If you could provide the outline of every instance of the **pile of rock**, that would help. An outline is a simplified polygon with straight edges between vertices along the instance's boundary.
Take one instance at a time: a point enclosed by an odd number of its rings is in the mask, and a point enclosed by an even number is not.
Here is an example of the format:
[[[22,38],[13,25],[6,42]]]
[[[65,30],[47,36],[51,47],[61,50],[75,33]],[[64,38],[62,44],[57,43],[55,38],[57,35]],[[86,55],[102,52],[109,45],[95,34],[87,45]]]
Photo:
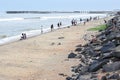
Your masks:
[[[80,64],[72,67],[72,72],[74,72],[74,73],[71,77],[67,77],[66,80],[120,80],[120,16],[115,16],[115,17],[108,21],[106,25],[108,26],[106,30],[105,31],[101,31],[101,34],[97,35],[96,38],[96,39],[89,41],[91,42],[83,46],[77,46],[77,48],[73,54],[73,52],[68,55],[68,58],[76,58],[80,59]]]

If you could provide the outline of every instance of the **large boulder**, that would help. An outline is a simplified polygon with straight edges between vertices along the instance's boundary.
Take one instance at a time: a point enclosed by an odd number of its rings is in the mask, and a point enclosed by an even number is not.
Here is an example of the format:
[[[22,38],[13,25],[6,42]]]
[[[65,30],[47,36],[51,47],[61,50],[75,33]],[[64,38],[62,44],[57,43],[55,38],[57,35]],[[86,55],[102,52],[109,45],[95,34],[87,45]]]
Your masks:
[[[115,79],[120,80],[120,78],[119,73],[115,73],[111,75],[107,78],[110,79]]]
[[[116,62],[110,64],[107,64],[103,66],[103,71],[106,72],[110,72],[118,70],[120,70],[120,61]]]
[[[115,44],[111,42],[104,44],[102,48],[100,49],[102,53],[108,52],[112,51],[113,48],[115,48]]]
[[[103,60],[102,61],[91,64],[89,68],[88,69],[89,72],[95,72],[104,66],[109,60],[107,59]]]
[[[108,59],[113,57],[113,53],[109,52],[110,53],[104,53],[102,57],[102,59]]]
[[[120,58],[120,46],[116,46],[118,47],[114,48],[114,51],[113,54],[114,52],[113,56],[119,58]]]

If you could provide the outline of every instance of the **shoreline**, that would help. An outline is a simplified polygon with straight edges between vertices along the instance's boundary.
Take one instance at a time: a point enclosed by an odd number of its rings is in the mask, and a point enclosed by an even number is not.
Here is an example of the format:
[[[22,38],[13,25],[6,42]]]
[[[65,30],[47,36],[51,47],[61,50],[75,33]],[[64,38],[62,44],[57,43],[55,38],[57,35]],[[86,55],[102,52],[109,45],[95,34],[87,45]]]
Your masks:
[[[21,32],[16,35],[12,36],[13,35],[8,35],[9,33],[6,34],[4,33],[4,35],[1,35],[0,44],[1,45],[2,45],[13,42],[18,41],[19,41],[20,38],[22,33],[26,33],[28,38],[31,37],[37,36],[41,35],[41,28],[40,28],[36,30],[26,31]],[[88,18],[92,17],[92,18],[100,16],[98,17],[101,18],[108,16],[107,15],[107,14],[102,15],[100,14],[96,15],[96,14],[92,15],[88,15],[84,16],[86,15],[80,16],[76,15],[78,16],[69,16],[68,15],[69,19],[73,20],[72,19],[78,20],[77,21],[79,24],[81,22],[78,17],[81,17],[79,18],[83,19],[83,21]],[[42,28],[44,32],[45,33],[50,32],[50,26],[45,28],[43,26]],[[61,28],[69,26],[71,26],[71,22],[68,23],[68,20],[67,23],[68,24],[64,24],[62,21],[63,25],[62,24]],[[41,18],[46,19],[46,18],[50,19],[48,18],[52,19],[53,18],[53,19],[56,18],[62,18],[62,17],[58,16],[58,17],[44,17],[44,16]],[[55,29],[59,29],[58,28],[56,24],[57,24],[57,22],[53,24],[55,24],[54,28],[55,26]],[[63,18],[63,19],[68,17],[63,16]],[[7,31],[3,31],[5,32],[6,32]],[[19,33],[19,30],[18,31]]]
[[[40,28],[39,30],[25,31],[18,35],[8,37],[4,38],[1,38],[0,41],[0,46],[11,43],[19,41],[22,35],[20,34],[25,33],[26,33],[27,39],[34,37],[39,36],[43,34],[49,33],[52,31],[48,28],[46,29],[42,29],[43,33],[42,34]],[[71,26],[73,25],[63,25],[59,27],[55,27],[54,30],[55,31],[59,29],[63,29]],[[82,22],[76,21],[78,22],[77,25],[80,25],[84,23],[84,18]],[[99,15],[100,19],[105,18],[105,17],[100,16]],[[94,21],[93,19],[92,21]],[[87,18],[86,17],[86,19],[87,19]]]
[[[72,75],[71,70],[71,66],[75,65],[79,63],[79,60],[75,59],[70,59],[70,61],[67,57],[69,53],[73,50],[75,50],[75,46],[80,44],[84,45],[86,43],[83,39],[83,35],[87,33],[88,34],[94,34],[96,33],[92,31],[88,32],[87,29],[94,27],[103,23],[104,23],[103,19],[99,19],[101,20],[96,20],[86,23],[86,25],[80,24],[82,25],[73,26],[69,28],[65,28],[56,30],[52,32],[42,35],[31,38],[24,40],[16,42],[1,46],[0,47],[1,54],[0,55],[0,78],[2,80],[65,80],[66,76],[68,76]],[[65,77],[60,75],[60,74],[64,74],[66,75]],[[107,18],[105,19],[110,19],[108,18]]]
[[[22,33],[27,33],[27,39],[31,38],[42,35],[48,33],[52,32],[49,30],[51,29],[46,29],[45,31],[45,28],[43,33],[41,33],[41,30],[38,30],[26,31]],[[15,42],[20,41],[20,39],[22,35],[18,35],[14,36],[8,37],[1,39],[0,40],[0,46],[11,43]],[[59,29],[63,29],[69,27],[67,26],[72,26],[70,25],[64,25],[66,26],[62,26],[59,28],[55,28],[54,31]]]

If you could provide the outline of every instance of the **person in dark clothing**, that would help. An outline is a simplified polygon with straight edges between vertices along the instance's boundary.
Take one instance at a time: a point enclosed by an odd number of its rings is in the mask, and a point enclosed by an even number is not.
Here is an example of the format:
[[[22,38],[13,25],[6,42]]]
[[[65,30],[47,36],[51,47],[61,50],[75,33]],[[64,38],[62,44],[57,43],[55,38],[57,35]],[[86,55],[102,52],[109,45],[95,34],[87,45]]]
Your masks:
[[[106,19],[105,21],[104,19],[104,23],[107,23]]]
[[[21,39],[19,40],[23,40],[27,38],[26,35],[26,33],[22,33]]]
[[[60,26],[62,26],[62,22],[60,22]]]
[[[53,31],[54,27],[52,23],[51,27],[51,31]]]
[[[60,23],[57,24],[58,28],[60,27]]]

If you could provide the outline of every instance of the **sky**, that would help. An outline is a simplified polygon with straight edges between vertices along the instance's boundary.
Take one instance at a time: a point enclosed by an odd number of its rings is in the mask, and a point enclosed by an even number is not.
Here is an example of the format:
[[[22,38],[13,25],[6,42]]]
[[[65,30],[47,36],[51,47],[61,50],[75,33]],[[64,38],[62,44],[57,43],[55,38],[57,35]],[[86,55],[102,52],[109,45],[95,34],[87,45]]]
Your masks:
[[[84,11],[89,10],[87,11],[92,10],[113,10],[120,9],[120,0],[0,0],[0,11],[6,11],[15,10],[20,11],[18,10],[30,11],[34,11],[32,10],[37,11],[35,10],[40,11],[77,11],[86,10]]]

